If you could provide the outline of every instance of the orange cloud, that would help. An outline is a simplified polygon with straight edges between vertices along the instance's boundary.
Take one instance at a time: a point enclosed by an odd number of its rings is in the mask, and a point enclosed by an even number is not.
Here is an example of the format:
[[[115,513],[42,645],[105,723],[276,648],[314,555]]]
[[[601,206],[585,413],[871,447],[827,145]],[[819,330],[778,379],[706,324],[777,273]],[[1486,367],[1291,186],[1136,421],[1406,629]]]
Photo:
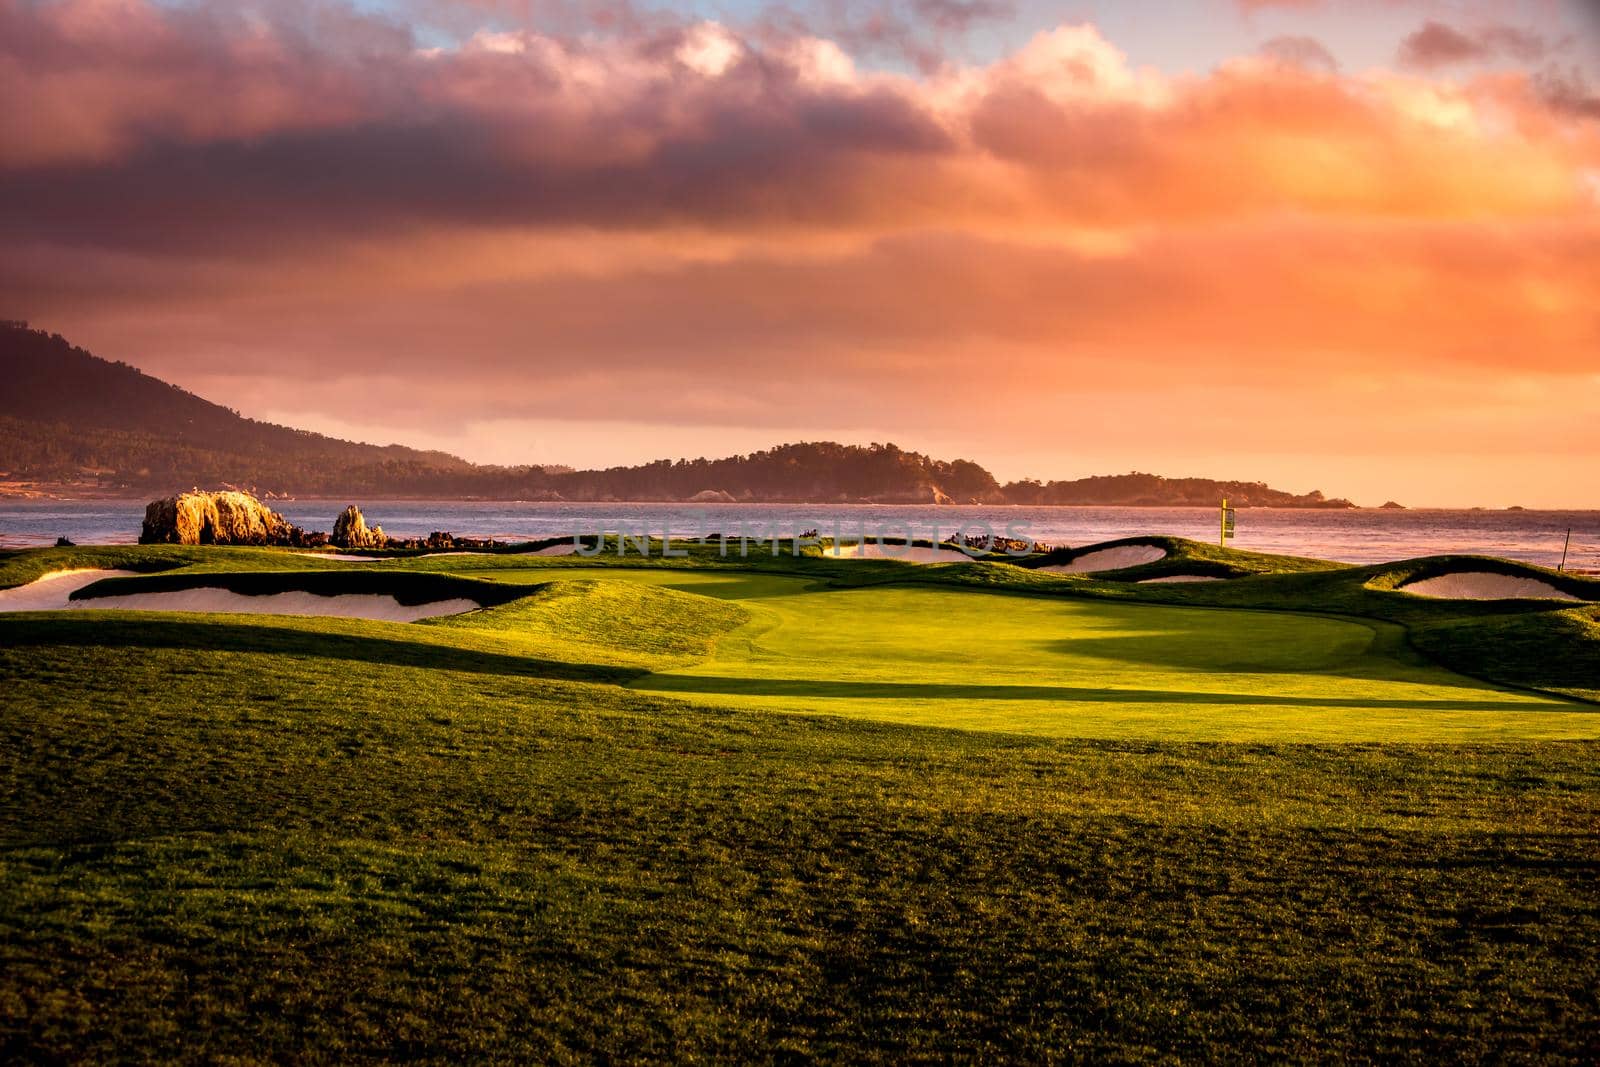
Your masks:
[[[1091,395],[1096,442],[1119,441],[1147,467],[1189,456],[1196,397],[1258,409],[1236,438],[1264,448],[1284,435],[1329,448],[1361,418],[1363,439],[1508,454],[1537,445],[1600,459],[1600,432],[1534,412],[1597,394],[1593,355],[1600,340],[1600,125],[1584,112],[1582,86],[1508,71],[1457,82],[1394,72],[1336,73],[1303,43],[1182,77],[1135,66],[1093,26],[1061,26],[989,65],[945,65],[916,76],[867,70],[838,42],[801,31],[631,22],[609,36],[480,31],[449,50],[421,48],[402,27],[321,4],[311,24],[126,0],[0,3],[0,290],[17,313],[245,408],[368,426],[377,415],[438,441],[478,424],[679,425],[686,435],[732,425],[775,436],[944,426],[950,443],[992,438],[1050,475],[1084,442],[1070,425],[1044,444],[1023,439]]]

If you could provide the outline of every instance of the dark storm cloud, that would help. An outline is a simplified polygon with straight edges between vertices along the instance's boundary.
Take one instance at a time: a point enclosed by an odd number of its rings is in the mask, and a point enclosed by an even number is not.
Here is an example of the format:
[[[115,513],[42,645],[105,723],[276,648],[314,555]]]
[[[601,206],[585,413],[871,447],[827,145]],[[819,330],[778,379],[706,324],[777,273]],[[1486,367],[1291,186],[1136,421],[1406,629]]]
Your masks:
[[[1339,67],[1337,60],[1321,42],[1312,37],[1288,35],[1275,37],[1263,43],[1259,51],[1264,55],[1277,60],[1309,69],[1318,69],[1335,73]]]
[[[268,43],[253,41],[251,28],[151,9],[122,36],[76,37],[41,14],[29,19],[12,0],[3,5],[4,28],[23,30],[0,45],[23,70],[44,72],[17,88],[30,111],[6,122],[14,136],[0,152],[0,225],[10,237],[152,248],[322,239],[330,234],[429,224],[578,223],[600,226],[815,218],[862,202],[854,183],[876,159],[943,154],[952,147],[949,135],[915,100],[887,86],[813,84],[778,55],[740,56],[716,77],[705,77],[671,59],[686,38],[676,30],[600,55],[547,39],[513,39],[430,57],[378,24],[369,36],[349,31],[354,54],[329,54],[276,26]]]
[[[1413,69],[1428,70],[1451,65],[1507,59],[1527,64],[1538,62],[1560,47],[1564,46],[1564,42],[1553,42],[1534,32],[1507,25],[1495,25],[1464,31],[1435,20],[1429,20],[1402,42],[1398,58],[1399,64]]]

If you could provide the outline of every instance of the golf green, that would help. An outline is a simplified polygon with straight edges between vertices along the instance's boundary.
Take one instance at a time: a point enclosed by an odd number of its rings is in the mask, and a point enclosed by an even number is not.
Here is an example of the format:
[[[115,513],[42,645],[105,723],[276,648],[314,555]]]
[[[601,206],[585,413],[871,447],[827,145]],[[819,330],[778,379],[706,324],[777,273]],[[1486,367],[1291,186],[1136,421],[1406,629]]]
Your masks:
[[[754,574],[622,569],[562,569],[561,580],[648,584],[740,604],[751,618],[721,638],[707,656],[669,666],[632,683],[634,688],[733,707],[831,714],[910,724],[1063,737],[1305,741],[1474,741],[1600,737],[1600,714],[1592,706],[1498,688],[1433,665],[1407,648],[1403,629],[1388,623],[1282,612],[1207,609],[1007,595],[911,584],[833,590],[800,578]],[[619,647],[650,640],[651,619],[616,617],[609,640]],[[495,574],[509,581],[550,580],[550,570]]]

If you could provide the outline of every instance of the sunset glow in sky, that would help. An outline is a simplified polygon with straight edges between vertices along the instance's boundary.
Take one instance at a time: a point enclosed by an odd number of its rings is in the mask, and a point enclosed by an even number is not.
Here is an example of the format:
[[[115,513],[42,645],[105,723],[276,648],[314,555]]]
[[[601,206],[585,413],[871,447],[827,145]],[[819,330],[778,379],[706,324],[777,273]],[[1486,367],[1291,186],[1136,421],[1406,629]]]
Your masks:
[[[690,3],[434,0],[159,3],[154,0],[0,0],[0,317],[18,317],[254,416],[353,438],[443,448],[482,462],[594,465],[738,452],[793,440],[880,441],[982,463],[1003,478],[1126,472],[1256,479],[1378,503],[1600,507],[1600,17],[1577,0],[1172,0],[1149,3],[911,0]]]

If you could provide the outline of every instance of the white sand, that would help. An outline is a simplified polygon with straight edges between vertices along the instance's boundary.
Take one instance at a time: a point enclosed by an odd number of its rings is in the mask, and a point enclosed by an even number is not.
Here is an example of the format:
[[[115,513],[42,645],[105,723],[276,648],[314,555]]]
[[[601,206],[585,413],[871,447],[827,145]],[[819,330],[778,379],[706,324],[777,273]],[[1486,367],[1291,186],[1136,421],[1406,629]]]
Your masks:
[[[480,609],[481,605],[474,600],[459,598],[414,605],[402,605],[393,596],[376,594],[349,594],[322,596],[306,592],[289,592],[259,596],[248,596],[213,587],[69,600],[71,593],[106,578],[135,576],[138,572],[104,569],[80,569],[54,572],[24,586],[0,591],[0,612],[72,610],[131,610],[234,613],[336,617],[405,622]]]
[[[1478,600],[1531,598],[1576,601],[1581,599],[1562,591],[1542,580],[1490,572],[1456,572],[1399,586],[1402,591],[1428,597]]]
[[[54,571],[26,585],[0,591],[0,612],[63,610],[69,606],[70,593],[106,578],[135,576],[138,572],[109,569],[83,568]]]
[[[867,542],[859,544],[837,545],[825,551],[825,555],[841,558],[872,559],[894,559],[907,562],[930,563],[971,562],[972,558],[958,549],[943,547],[934,547]]]
[[[346,594],[323,596],[301,591],[255,596],[249,596],[214,587],[110,596],[70,602],[72,609],[88,609],[318,616],[404,622],[477,610],[482,606],[475,601],[460,598],[403,606],[393,596],[378,594]]]
[[[1188,574],[1179,574],[1140,580],[1137,584],[1153,584],[1186,583],[1222,581],[1221,577],[1217,576]]]
[[[1159,561],[1167,556],[1167,550],[1154,545],[1124,545],[1089,552],[1074,559],[1068,564],[1039,567],[1038,571],[1046,573],[1094,573],[1121,569]]]
[[[574,554],[578,548],[575,543],[567,541],[536,550],[519,553],[516,555],[525,556],[566,556]]]

